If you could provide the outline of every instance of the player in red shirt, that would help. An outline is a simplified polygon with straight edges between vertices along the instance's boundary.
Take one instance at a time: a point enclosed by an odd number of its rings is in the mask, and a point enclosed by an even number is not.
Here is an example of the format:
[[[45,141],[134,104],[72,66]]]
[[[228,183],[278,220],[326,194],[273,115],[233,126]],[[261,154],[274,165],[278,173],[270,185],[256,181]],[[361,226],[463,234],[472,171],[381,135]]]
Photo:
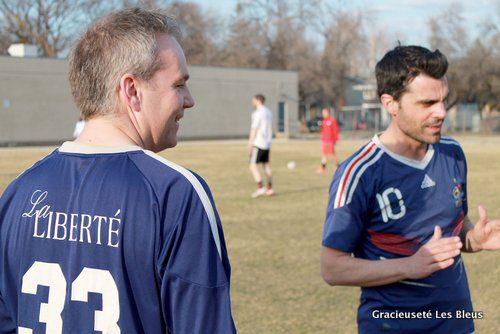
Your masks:
[[[321,173],[325,173],[328,155],[331,155],[333,160],[337,167],[339,165],[339,161],[335,153],[335,145],[339,137],[340,132],[337,120],[331,116],[329,108],[323,108],[322,113],[323,119],[321,123],[321,140],[322,152],[321,165],[316,172]]]

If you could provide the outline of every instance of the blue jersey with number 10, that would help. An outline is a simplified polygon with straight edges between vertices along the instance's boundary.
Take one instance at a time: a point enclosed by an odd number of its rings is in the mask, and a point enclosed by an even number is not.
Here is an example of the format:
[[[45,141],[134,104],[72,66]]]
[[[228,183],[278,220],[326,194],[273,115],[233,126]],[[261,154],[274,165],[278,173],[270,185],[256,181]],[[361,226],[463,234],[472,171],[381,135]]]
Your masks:
[[[338,169],[332,182],[323,236],[323,246],[354,254],[358,259],[381,260],[411,256],[432,237],[435,225],[440,225],[444,237],[457,236],[467,213],[466,190],[466,163],[464,154],[457,142],[445,137],[437,145],[430,145],[423,160],[415,161],[396,154],[387,149],[375,136],[369,143],[343,163]],[[474,329],[472,320],[463,317],[464,312],[471,312],[472,308],[466,275],[461,257],[457,255],[453,266],[419,280],[406,280],[382,286],[362,288],[361,301],[358,313],[359,333],[393,332],[398,333],[471,333]]]
[[[0,200],[0,333],[7,333],[148,333],[235,333],[231,312],[229,294],[230,267],[219,218],[208,187],[200,177],[140,147],[130,147],[118,149],[86,146],[68,142],[18,177],[5,191]]]

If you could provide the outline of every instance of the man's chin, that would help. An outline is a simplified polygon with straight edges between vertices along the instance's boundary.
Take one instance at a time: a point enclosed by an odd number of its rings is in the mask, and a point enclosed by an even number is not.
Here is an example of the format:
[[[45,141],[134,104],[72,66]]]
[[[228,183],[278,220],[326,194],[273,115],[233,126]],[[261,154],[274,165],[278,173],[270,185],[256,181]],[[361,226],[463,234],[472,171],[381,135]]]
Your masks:
[[[432,135],[428,137],[427,143],[430,144],[435,144],[439,142],[441,138],[441,132],[437,132],[439,133],[432,134]]]
[[[177,144],[177,138],[174,139],[176,140],[171,140],[167,142],[163,143],[159,143],[153,147],[147,149],[155,153],[157,153],[167,149],[175,147]]]
[[[176,146],[178,142],[177,137],[176,135],[173,139],[169,140],[169,141],[164,149],[172,148]]]

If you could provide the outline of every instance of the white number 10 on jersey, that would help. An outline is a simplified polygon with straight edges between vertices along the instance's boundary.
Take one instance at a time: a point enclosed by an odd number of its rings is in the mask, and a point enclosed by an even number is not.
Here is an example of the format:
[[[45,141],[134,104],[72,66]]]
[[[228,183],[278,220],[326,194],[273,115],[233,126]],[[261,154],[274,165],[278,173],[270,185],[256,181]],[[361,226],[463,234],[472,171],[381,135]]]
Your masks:
[[[381,211],[382,218],[385,224],[391,219],[398,219],[403,217],[406,212],[406,208],[404,204],[403,197],[400,190],[396,188],[391,187],[387,189],[381,194],[376,193],[376,195]],[[394,194],[396,196],[397,202],[399,205],[399,212],[395,213],[393,210],[389,197],[390,194]]]
[[[71,301],[87,302],[89,292],[102,294],[102,310],[95,311],[94,326],[94,331],[100,331],[104,333],[120,333],[120,329],[117,323],[120,314],[118,289],[110,271],[85,267],[71,285]],[[38,286],[40,285],[49,287],[48,302],[40,305],[39,321],[46,324],[46,333],[62,333],[63,323],[61,315],[65,303],[67,283],[61,268],[59,264],[35,261],[28,271],[24,275],[22,281],[22,293],[31,294],[36,295]],[[18,334],[31,334],[33,329],[22,327],[18,327]]]

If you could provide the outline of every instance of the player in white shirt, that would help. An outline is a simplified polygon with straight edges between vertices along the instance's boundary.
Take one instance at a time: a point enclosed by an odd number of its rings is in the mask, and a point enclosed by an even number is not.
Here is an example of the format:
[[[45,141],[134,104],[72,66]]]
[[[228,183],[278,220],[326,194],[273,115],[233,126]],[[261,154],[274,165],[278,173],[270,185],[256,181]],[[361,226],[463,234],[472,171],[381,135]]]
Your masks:
[[[261,94],[258,94],[253,97],[252,102],[255,109],[252,113],[251,122],[251,128],[249,137],[248,148],[250,156],[250,170],[257,185],[257,189],[252,195],[253,198],[265,195],[270,196],[274,194],[272,187],[272,172],[269,159],[272,140],[272,112],[264,105],[265,101],[265,97]],[[263,165],[264,171],[267,177],[267,185],[265,188],[261,175],[257,166],[259,163]]]

